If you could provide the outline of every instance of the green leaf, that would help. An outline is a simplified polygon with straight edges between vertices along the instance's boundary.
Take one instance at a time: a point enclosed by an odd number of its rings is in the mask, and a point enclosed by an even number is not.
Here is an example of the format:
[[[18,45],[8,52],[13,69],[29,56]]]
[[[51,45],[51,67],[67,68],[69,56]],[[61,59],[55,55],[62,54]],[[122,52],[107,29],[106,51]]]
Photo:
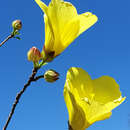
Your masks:
[[[21,40],[21,38],[19,37],[13,37],[19,40]]]

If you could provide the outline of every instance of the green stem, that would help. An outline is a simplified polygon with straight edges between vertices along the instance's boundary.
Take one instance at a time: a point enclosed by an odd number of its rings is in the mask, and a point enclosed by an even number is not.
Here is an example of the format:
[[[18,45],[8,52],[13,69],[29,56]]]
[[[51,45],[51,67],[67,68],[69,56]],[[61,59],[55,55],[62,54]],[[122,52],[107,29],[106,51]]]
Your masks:
[[[49,58],[49,56],[47,57],[41,61],[38,68],[40,69],[46,62]]]
[[[42,60],[39,65],[39,69],[40,68],[47,62]]]

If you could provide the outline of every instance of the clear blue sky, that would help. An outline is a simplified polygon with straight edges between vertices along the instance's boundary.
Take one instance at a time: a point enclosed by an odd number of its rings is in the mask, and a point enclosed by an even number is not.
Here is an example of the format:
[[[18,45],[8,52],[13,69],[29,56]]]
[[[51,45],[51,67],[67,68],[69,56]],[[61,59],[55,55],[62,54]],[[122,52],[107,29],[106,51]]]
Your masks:
[[[111,118],[104,121],[97,122],[87,129],[90,130],[129,130],[130,128],[130,91],[130,21],[130,7],[129,9],[130,1],[128,0],[99,0],[101,1],[93,0],[68,0],[75,5],[79,13],[90,11],[94,13],[98,16],[99,20],[94,26],[84,33],[71,44],[66,51],[65,51],[51,63],[39,72],[39,74],[48,69],[54,69],[60,73],[60,80],[53,84],[50,84],[42,80],[32,84],[23,96],[9,125],[8,130],[67,130],[68,113],[64,102],[63,93],[64,84],[67,70],[72,66],[81,67],[87,71],[93,78],[97,78],[103,75],[109,75],[116,79],[120,86],[123,96],[127,96],[126,101],[113,111],[113,114]],[[44,41],[44,28],[43,13],[35,2],[34,0],[1,0],[0,7],[0,42],[11,32],[11,22],[16,19],[21,19],[23,23],[23,27],[21,31],[21,36],[22,40],[18,40],[12,39],[5,44],[0,50],[0,129],[2,129],[15,98],[16,93],[22,89],[32,71],[32,63],[27,61],[27,51],[33,46],[37,46],[41,51]],[[47,5],[50,0],[44,0]]]

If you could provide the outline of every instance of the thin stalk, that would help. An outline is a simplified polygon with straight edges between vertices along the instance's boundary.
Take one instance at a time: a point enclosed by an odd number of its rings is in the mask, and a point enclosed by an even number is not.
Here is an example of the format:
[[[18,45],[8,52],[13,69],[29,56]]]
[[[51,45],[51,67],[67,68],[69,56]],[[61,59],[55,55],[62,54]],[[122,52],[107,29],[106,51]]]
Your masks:
[[[3,130],[6,130],[9,124],[10,120],[11,120],[17,105],[18,104],[21,97],[24,93],[27,88],[31,83],[31,82],[36,81],[42,77],[40,76],[41,77],[36,77],[35,79],[35,75],[37,74],[38,69],[36,68],[34,68],[30,77],[29,78],[29,79],[25,85],[24,86],[22,90],[17,94],[14,102],[12,106],[12,108],[6,122],[3,128]]]
[[[6,42],[10,39],[14,37],[15,36],[11,34],[11,35],[8,36],[4,41],[0,43],[0,47],[6,43],[4,42]]]
[[[3,130],[6,130],[9,124],[10,120],[11,120],[16,108],[16,106],[17,106],[22,95],[23,95],[27,88],[31,83],[36,81],[42,78],[44,78],[44,75],[39,76],[35,77],[38,71],[42,66],[45,62],[46,64],[46,60],[49,58],[47,58],[43,61],[42,61],[40,66],[36,68],[33,69],[32,73],[27,82],[24,86],[22,90],[17,94],[15,100],[13,104],[10,112],[6,122],[3,128]]]

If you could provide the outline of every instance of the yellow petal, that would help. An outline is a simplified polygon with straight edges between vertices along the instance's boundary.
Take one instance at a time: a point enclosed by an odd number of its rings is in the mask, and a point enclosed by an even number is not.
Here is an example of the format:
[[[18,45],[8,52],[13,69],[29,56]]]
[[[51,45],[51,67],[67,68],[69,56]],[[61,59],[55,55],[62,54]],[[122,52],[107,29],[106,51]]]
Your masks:
[[[85,31],[97,22],[98,19],[97,16],[89,12],[85,12],[87,13],[84,13],[78,16],[80,21],[80,29],[78,35],[79,35]]]
[[[102,104],[98,102],[97,102],[94,100],[90,100],[90,104],[88,104],[88,103],[84,101],[80,102],[80,105],[84,111],[86,116],[86,120],[90,123],[88,124],[92,124],[97,121],[104,120],[110,117],[112,113],[111,112],[114,108],[120,105],[125,99],[126,98],[120,98],[122,99],[118,102],[116,104],[113,100],[113,102],[105,103],[107,104]]]
[[[97,121],[106,119],[110,117],[111,115],[110,109],[109,111],[106,107],[99,103],[93,100],[90,100],[89,103],[84,100],[83,100],[80,102],[79,103],[81,107],[85,113],[86,117],[86,119],[89,123],[90,125],[86,125],[86,129],[87,128],[91,125],[95,122]]]
[[[44,13],[47,13],[47,7],[45,3],[40,0],[35,0],[36,4],[37,3]]]
[[[62,28],[62,32],[59,37],[59,40],[58,37],[55,41],[54,45],[55,55],[57,56],[58,55],[68,47],[73,41],[77,36],[77,35],[79,31],[79,21],[77,20],[72,20],[69,22],[65,25],[64,24],[64,28]]]
[[[99,78],[94,80],[93,81],[94,90],[93,90],[95,94],[95,100],[104,104],[115,100],[116,99],[120,98],[121,97],[121,93],[119,87],[119,86],[113,78],[108,76],[103,76]]]
[[[65,98],[66,105],[68,109],[69,115],[69,123],[71,126],[73,130],[85,130],[86,126],[85,128],[86,123],[85,114],[81,107],[77,104],[74,96],[69,90],[68,85],[69,82],[66,82],[64,90],[64,100]]]
[[[50,20],[55,33],[61,34],[63,31],[63,29],[67,23],[73,19],[73,18],[77,16],[77,12],[76,9],[71,3],[62,1],[63,0],[52,0],[49,5],[48,8],[48,14],[49,20]]]
[[[94,96],[90,104],[92,105],[83,104],[82,108],[83,108],[86,114],[86,117],[89,123],[91,124],[97,121],[106,119],[110,117],[111,115],[111,111],[116,107],[120,105],[125,99],[126,98],[122,98],[121,93],[119,87],[119,86],[113,78],[108,76],[103,76],[101,77],[92,81],[93,85],[93,90]]]
[[[89,76],[87,72],[80,68],[72,67],[72,69],[71,67],[67,73],[66,81],[67,80],[69,80],[70,81],[72,85],[70,89],[70,91],[76,90],[78,93],[80,97],[80,98],[85,97],[91,97],[92,95],[93,90],[91,77]]]
[[[47,15],[48,15],[48,8],[45,3],[40,0],[35,0],[36,2],[45,14],[44,15],[45,29],[45,47],[46,53],[53,51],[54,39],[54,35],[53,31],[52,26]]]
[[[80,68],[72,67],[67,73],[67,77],[66,81],[65,86],[66,91],[70,91],[73,96],[73,100],[70,97],[70,102],[73,102],[74,99],[75,101],[76,103],[75,108],[75,110],[77,106],[84,112],[85,116],[85,118],[82,118],[86,120],[85,123],[84,127],[87,128],[92,124],[97,121],[106,119],[110,117],[112,113],[111,112],[114,108],[120,105],[125,99],[125,98],[126,97],[122,98],[121,93],[119,89],[119,86],[114,79],[108,76],[103,76],[97,79],[92,80],[88,74],[87,72]],[[72,123],[73,121],[73,116],[70,110],[69,115],[71,114],[71,118],[70,119]],[[65,101],[67,105],[68,98],[66,97]],[[69,112],[69,103],[67,106]],[[80,123],[80,119],[76,121],[78,122],[79,121]]]
[[[60,0],[52,0],[49,5],[48,8],[48,18],[52,26],[54,34],[55,39],[54,44],[53,50],[55,51],[55,56],[60,54],[76,37],[78,33],[79,29],[79,20],[75,19],[76,16],[78,16],[76,9],[71,3],[62,1]]]
[[[53,30],[50,23],[49,22],[47,17],[45,13],[44,15],[45,27],[45,47],[44,45],[46,53],[53,51],[54,51],[54,35]]]
[[[57,35],[56,34],[53,30],[51,24],[49,24],[49,20],[46,15],[44,15],[45,23],[45,48],[46,52],[53,51],[55,52],[55,56],[59,55],[62,51],[67,48],[68,45],[69,47],[69,43],[70,45],[72,41],[76,38],[79,31],[79,21],[77,20],[72,20],[66,24],[64,28],[63,29],[61,34],[57,34]],[[57,39],[56,36],[60,35],[59,36]],[[55,37],[54,34],[56,35]]]

